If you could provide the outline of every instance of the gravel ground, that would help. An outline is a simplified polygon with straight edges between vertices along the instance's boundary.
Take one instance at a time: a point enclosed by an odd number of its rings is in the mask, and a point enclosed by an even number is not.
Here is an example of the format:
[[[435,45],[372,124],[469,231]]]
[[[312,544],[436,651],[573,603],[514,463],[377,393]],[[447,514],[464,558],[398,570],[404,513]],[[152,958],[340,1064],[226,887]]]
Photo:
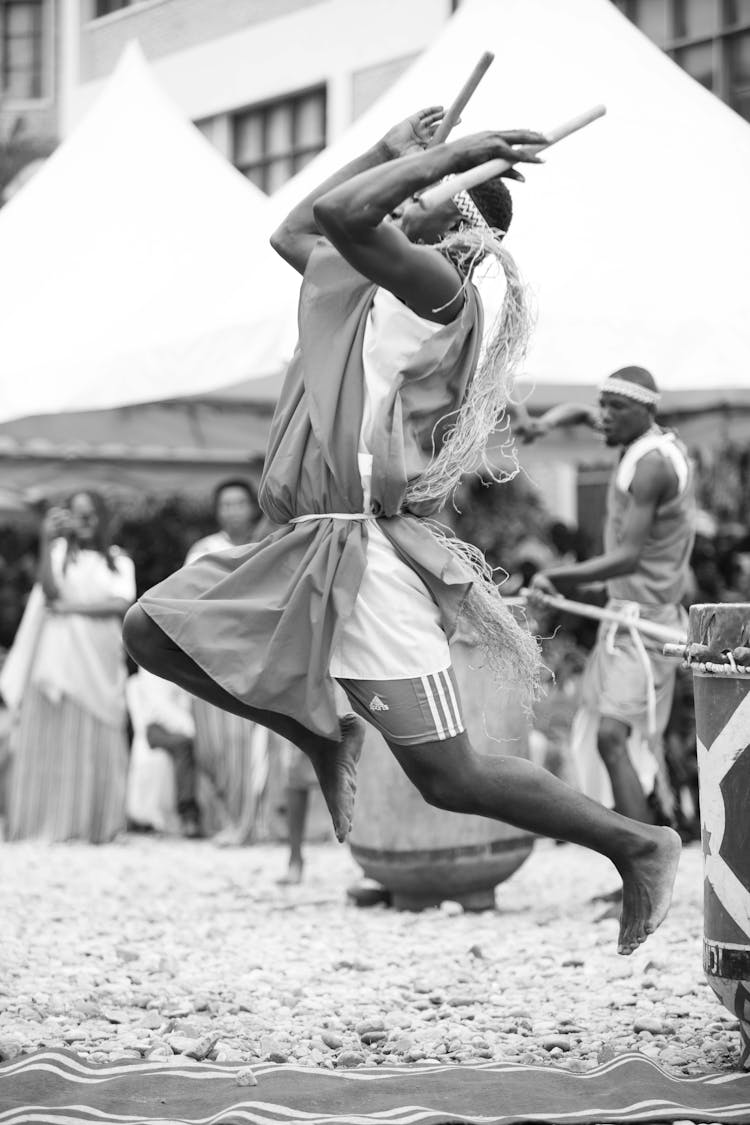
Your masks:
[[[639,1050],[675,1073],[689,1075],[734,1068],[738,1062],[738,1026],[705,985],[701,964],[702,898],[701,852],[695,844],[684,849],[672,911],[659,932],[629,959],[616,955],[616,920],[594,921],[603,908],[589,899],[616,886],[614,872],[599,855],[541,840],[520,870],[498,889],[496,911],[465,915],[455,903],[418,914],[347,905],[344,889],[361,875],[347,848],[326,844],[308,847],[305,883],[293,889],[275,885],[287,862],[285,847],[221,850],[209,843],[129,837],[111,846],[0,844],[0,896],[4,915],[0,959],[0,1059],[63,1045],[97,1062],[131,1056],[161,1059],[180,1053],[221,1061],[286,1060],[323,1067],[426,1060],[467,1062],[490,1059],[542,1062],[582,1071],[623,1051]]]

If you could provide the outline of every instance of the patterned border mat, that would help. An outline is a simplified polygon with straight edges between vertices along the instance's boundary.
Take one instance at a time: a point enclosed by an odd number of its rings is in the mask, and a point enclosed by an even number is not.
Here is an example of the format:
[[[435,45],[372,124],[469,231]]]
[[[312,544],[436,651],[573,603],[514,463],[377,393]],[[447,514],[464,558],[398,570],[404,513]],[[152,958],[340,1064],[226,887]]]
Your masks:
[[[243,1064],[191,1063],[181,1058],[166,1064],[128,1059],[104,1065],[91,1064],[66,1050],[45,1050],[0,1065],[0,1125],[76,1125],[90,1122],[129,1125],[293,1125],[441,1125],[448,1122],[493,1125],[606,1123],[691,1121],[750,1124],[750,1073],[723,1073],[685,1079],[673,1077],[652,1061],[636,1053],[623,1054],[583,1075],[553,1067],[494,1062],[476,1066],[438,1065],[365,1068],[342,1072],[263,1063],[252,1067],[258,1085],[248,1087],[237,1082]]]

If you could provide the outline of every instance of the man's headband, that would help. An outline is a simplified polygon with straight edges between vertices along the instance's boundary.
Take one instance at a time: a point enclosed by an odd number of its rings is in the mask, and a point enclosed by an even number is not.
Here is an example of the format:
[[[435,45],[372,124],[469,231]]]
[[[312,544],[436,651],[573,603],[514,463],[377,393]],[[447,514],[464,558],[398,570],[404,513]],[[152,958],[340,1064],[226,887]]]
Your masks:
[[[491,234],[491,229],[489,225],[470,196],[468,191],[464,190],[453,196],[453,201],[462,217],[469,225],[485,233]]]
[[[599,396],[606,393],[628,398],[645,405],[658,406],[660,401],[660,394],[640,385],[612,375],[599,386]]]

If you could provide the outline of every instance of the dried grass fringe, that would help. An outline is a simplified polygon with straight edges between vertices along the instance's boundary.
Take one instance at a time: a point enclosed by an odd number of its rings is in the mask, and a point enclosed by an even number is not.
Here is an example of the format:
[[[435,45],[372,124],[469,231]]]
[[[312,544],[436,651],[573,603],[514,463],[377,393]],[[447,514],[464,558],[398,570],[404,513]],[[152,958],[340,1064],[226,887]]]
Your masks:
[[[531,329],[531,320],[525,289],[513,257],[502,245],[500,232],[463,226],[443,240],[438,247],[454,261],[467,285],[474,267],[489,253],[500,262],[506,276],[506,291],[500,313],[486,341],[470,389],[437,455],[405,492],[405,507],[443,506],[453,494],[466,473],[481,471],[498,484],[512,479],[519,471],[516,451],[510,437],[502,444],[502,452],[513,460],[513,471],[498,470],[489,461],[486,448],[490,435],[509,430],[507,406],[513,397],[515,374],[526,352]],[[437,538],[473,572],[475,579],[461,612],[474,635],[474,641],[493,677],[499,684],[517,683],[525,710],[540,696],[541,653],[536,639],[505,606],[491,569],[481,550],[454,537],[450,530],[432,520],[426,521]]]

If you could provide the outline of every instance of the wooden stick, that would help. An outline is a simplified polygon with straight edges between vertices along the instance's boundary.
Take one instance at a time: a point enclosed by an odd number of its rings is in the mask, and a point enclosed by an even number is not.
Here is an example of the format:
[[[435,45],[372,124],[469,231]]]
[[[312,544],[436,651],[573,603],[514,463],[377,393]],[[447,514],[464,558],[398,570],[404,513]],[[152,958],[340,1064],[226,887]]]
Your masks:
[[[625,628],[633,627],[645,636],[665,644],[670,643],[685,645],[688,638],[677,630],[638,618],[631,619],[613,610],[571,600],[561,596],[541,594],[534,591],[534,599],[542,601],[545,606],[600,621],[613,623]],[[526,590],[521,593],[527,600],[530,592]]]
[[[421,193],[418,200],[423,207],[437,206],[452,198],[461,191],[469,189],[506,171],[517,162],[501,159],[494,159],[443,181]],[[606,108],[601,104],[563,124],[547,132],[548,142],[542,145],[525,146],[526,151],[537,153],[595,121],[606,113]]]
[[[479,83],[494,60],[494,54],[488,51],[482,55],[472,71],[469,77],[446,112],[445,116],[437,128],[427,147],[429,148],[444,142],[458,121],[465,107],[475,91]]]

